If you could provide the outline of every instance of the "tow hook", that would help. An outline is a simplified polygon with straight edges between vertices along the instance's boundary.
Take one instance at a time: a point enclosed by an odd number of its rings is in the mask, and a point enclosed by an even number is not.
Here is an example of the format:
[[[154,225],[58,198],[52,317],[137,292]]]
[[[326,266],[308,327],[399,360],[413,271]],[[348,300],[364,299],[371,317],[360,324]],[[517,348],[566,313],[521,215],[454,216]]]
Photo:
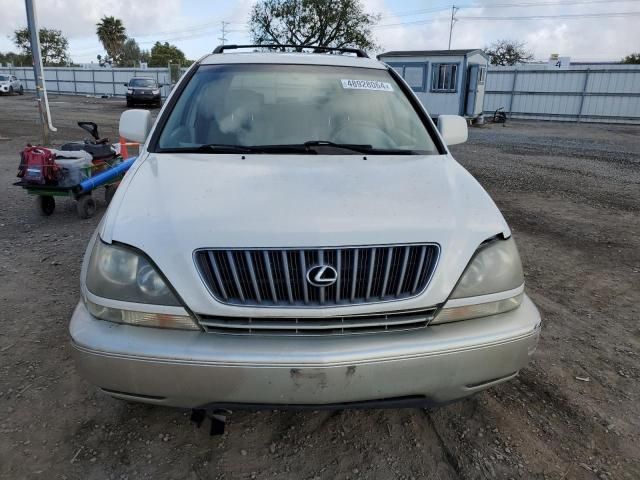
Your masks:
[[[191,415],[190,420],[199,428],[207,417],[211,420],[210,432],[210,436],[222,435],[225,431],[226,417],[232,413],[230,410],[222,409],[214,409],[209,415],[206,409],[193,409]]]

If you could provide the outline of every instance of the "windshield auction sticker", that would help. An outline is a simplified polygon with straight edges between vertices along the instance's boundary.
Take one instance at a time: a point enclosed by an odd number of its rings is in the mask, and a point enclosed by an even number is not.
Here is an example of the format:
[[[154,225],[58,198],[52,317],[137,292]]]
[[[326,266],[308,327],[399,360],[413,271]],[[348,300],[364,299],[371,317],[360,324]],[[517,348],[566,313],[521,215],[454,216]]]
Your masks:
[[[341,79],[342,87],[345,89],[356,89],[367,90],[382,91],[393,92],[393,88],[391,84],[387,82],[368,80]]]

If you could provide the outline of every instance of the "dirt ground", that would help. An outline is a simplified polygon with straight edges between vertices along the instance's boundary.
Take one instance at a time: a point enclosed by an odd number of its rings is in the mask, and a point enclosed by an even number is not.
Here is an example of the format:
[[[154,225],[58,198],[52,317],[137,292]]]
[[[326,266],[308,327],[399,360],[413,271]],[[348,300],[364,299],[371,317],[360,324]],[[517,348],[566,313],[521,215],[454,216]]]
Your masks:
[[[453,149],[456,156],[490,192],[512,226],[525,265],[527,289],[544,317],[541,340],[533,362],[515,380],[458,403],[430,411],[421,409],[323,412],[233,412],[225,436],[210,438],[206,428],[197,429],[184,411],[125,403],[108,397],[79,377],[71,360],[67,324],[79,294],[78,278],[83,250],[105,207],[101,201],[97,217],[79,221],[72,200],[59,200],[57,212],[47,219],[39,216],[32,197],[14,186],[19,151],[27,143],[40,141],[33,97],[0,97],[0,454],[0,479],[236,479],[465,479],[488,478],[580,479],[640,479],[640,127],[521,122],[472,129],[469,143]],[[51,101],[56,143],[83,138],[75,120],[93,120],[113,139],[124,101],[54,96]]]

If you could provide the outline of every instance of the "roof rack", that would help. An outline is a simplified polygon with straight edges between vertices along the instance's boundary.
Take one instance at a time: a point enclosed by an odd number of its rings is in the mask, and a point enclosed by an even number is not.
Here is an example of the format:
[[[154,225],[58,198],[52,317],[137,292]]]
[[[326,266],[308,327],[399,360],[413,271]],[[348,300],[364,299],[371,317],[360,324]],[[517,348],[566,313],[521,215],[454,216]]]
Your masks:
[[[352,53],[361,58],[369,58],[368,54],[361,49],[348,47],[341,48],[333,47],[324,47],[309,45],[277,44],[250,44],[244,45],[226,44],[224,45],[220,45],[215,48],[212,53],[217,54],[223,53],[226,50],[231,50],[249,48],[257,48],[280,49],[288,48],[303,49],[314,49],[320,53],[333,51],[345,53]]]

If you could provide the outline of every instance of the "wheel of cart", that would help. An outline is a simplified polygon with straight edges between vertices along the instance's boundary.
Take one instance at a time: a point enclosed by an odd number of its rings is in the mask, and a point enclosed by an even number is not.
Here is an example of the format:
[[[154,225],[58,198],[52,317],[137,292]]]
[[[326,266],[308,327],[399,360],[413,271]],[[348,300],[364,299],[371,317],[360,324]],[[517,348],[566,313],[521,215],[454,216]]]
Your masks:
[[[14,185],[23,187],[29,194],[35,196],[35,205],[38,213],[43,216],[49,216],[54,213],[56,206],[55,196],[56,198],[61,196],[75,198],[72,188],[62,187],[47,185],[33,185],[20,182],[14,183],[14,184]]]
[[[104,194],[105,203],[109,204],[114,195],[117,188],[125,173],[136,159],[132,158],[113,166],[105,162],[96,164],[91,167],[92,173],[87,179],[76,185],[70,186],[44,185],[34,184],[22,181],[13,184],[22,187],[30,194],[36,196],[37,209],[41,215],[48,216],[54,212],[56,204],[54,196],[64,196],[72,198],[77,202],[76,207],[78,216],[82,219],[92,218],[96,212],[96,203],[91,193],[98,188],[105,187]]]
[[[96,204],[90,193],[88,194],[84,194],[77,197],[77,201],[76,205],[78,216],[82,219],[86,219],[90,218],[94,216],[96,212]]]
[[[76,200],[76,210],[79,217],[83,219],[87,219],[93,217],[96,212],[96,204],[90,192],[80,194],[76,193],[76,187],[64,187],[41,185],[34,185],[22,184],[19,182],[14,185],[23,187],[30,194],[36,196],[36,207],[38,212],[44,216],[49,216],[54,213],[56,205],[55,198],[60,196],[69,197]]]
[[[108,206],[110,204],[112,199],[115,194],[116,189],[117,190],[119,182],[114,183],[106,185],[104,195],[105,202]]]
[[[38,210],[41,215],[46,216],[50,216],[54,212],[56,204],[55,205],[55,200],[54,196],[50,195],[38,195],[36,198],[36,205]]]

